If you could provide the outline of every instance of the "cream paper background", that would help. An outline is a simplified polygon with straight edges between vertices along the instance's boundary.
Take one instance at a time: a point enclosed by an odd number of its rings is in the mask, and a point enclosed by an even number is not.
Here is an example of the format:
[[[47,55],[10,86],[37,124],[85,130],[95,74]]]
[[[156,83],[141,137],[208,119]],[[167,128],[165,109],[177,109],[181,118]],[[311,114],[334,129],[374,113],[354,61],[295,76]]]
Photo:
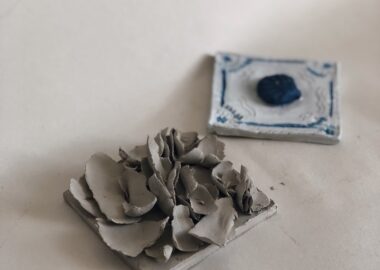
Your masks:
[[[206,132],[211,91],[212,61],[209,56],[220,50],[260,56],[337,60],[343,64],[340,85],[343,138],[337,146],[226,138],[227,156],[238,167],[242,163],[247,165],[257,185],[277,202],[279,209],[277,215],[224,248],[193,269],[378,269],[380,262],[380,56],[380,4],[379,0],[251,1],[208,1],[55,0],[1,0],[0,6],[0,268],[37,270],[66,269],[127,269],[63,201],[62,192],[69,186],[69,179],[80,175],[89,156],[96,151],[102,151],[116,157],[118,146],[130,147],[145,141],[146,135],[166,126],[174,126],[180,129]]]

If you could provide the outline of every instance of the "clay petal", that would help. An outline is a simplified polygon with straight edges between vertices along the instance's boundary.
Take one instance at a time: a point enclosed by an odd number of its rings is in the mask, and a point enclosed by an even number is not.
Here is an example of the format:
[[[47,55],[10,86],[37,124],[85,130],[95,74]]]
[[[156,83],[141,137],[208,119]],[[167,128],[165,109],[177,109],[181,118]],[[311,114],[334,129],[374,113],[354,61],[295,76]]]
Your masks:
[[[139,221],[139,218],[131,218],[126,216],[122,205],[125,200],[124,198],[124,194],[119,185],[119,180],[121,177],[123,171],[123,167],[108,156],[101,153],[99,153],[92,156],[86,165],[85,174],[86,180],[89,187],[92,192],[94,198],[98,204],[101,211],[107,218],[109,220],[118,224],[131,224]]]
[[[139,168],[141,161],[135,159],[129,156],[127,152],[126,152],[121,148],[119,148],[119,155],[121,159],[119,162],[120,163],[126,166],[126,167]]]
[[[251,209],[254,213],[255,212],[259,211],[269,206],[271,202],[270,200],[261,190],[254,188],[254,192],[251,191],[252,197],[252,202]]]
[[[101,217],[102,215],[98,206],[96,202],[92,197],[91,195],[89,198],[90,191],[86,183],[82,181],[74,179],[70,179],[70,186],[69,188],[70,192],[84,210],[85,210],[90,214],[95,217]],[[83,179],[85,178],[80,178]]]
[[[204,158],[204,155],[200,149],[196,148],[193,149],[179,158],[180,161],[186,164],[196,165],[200,165],[202,162]]]
[[[199,139],[198,138],[198,133],[196,132],[184,132],[180,134],[180,139],[183,143],[185,152],[187,152],[191,150],[197,144]]]
[[[233,164],[229,161],[223,161],[213,168],[212,172],[212,176],[214,184],[215,184],[224,195],[229,196],[229,190],[233,187],[240,183],[240,177],[237,171],[233,169]]]
[[[208,190],[209,192],[214,198],[215,199],[219,198],[219,190],[217,186],[215,184],[210,169],[199,166],[193,166],[192,169],[194,178],[198,184],[204,185]]]
[[[214,166],[220,162],[224,157],[224,143],[218,140],[215,135],[208,135],[200,141],[197,147],[192,149],[192,150],[185,154],[180,157],[181,161],[187,164],[196,165],[200,165],[208,167]]]
[[[216,210],[215,199],[211,195],[206,187],[200,184],[198,184],[194,177],[192,169],[188,165],[181,168],[181,174],[180,172],[181,181],[185,188],[187,193],[190,200],[191,207],[195,213],[200,214],[206,215],[211,213]]]
[[[172,236],[172,231],[171,227],[168,223],[165,228],[164,232],[154,245],[144,250],[146,255],[154,259],[159,262],[167,262],[170,258],[174,250]]]
[[[169,145],[169,138],[171,130],[168,128],[164,128],[166,129],[161,130],[160,134],[162,138],[164,145],[164,150],[162,156],[164,157],[171,158],[171,153]]]
[[[225,147],[224,143],[218,140],[217,136],[213,135],[207,135],[206,137],[201,140],[198,146],[199,149],[203,152],[205,156],[210,155],[214,155],[217,159],[221,160],[225,157],[224,153],[224,149]]]
[[[145,176],[141,174],[130,168],[126,168],[122,176],[119,181],[122,188],[127,195],[128,193],[127,200],[123,204],[125,214],[131,217],[138,217],[143,215],[150,211],[154,206],[157,200],[156,196],[151,193],[147,188],[147,180]]]
[[[145,176],[148,180],[154,173],[154,172],[152,168],[148,159],[149,158],[143,158],[141,162],[141,171]]]
[[[175,162],[174,168],[171,171],[168,176],[168,178],[166,184],[167,188],[171,195],[175,202],[176,195],[175,188],[177,184],[179,177],[180,173],[181,163],[179,162]]]
[[[167,177],[167,176],[171,168],[170,158],[162,158],[160,155],[160,148],[156,141],[151,139],[148,137],[147,141],[148,149],[148,159],[152,169],[163,182]]]
[[[222,198],[216,201],[217,209],[216,211],[209,215],[204,217],[196,224],[194,228],[189,231],[190,234],[206,242],[215,244],[221,246],[225,244],[229,238],[234,232],[234,222],[237,217],[237,214],[233,206],[232,198],[227,197],[226,198]]]
[[[198,184],[195,180],[193,176],[193,173],[190,167],[191,166],[185,165],[187,166],[183,166],[180,171],[180,178],[183,185],[188,195],[190,194],[197,188]]]
[[[195,213],[205,215],[211,214],[213,212],[217,209],[215,202],[215,198],[211,195],[206,187],[202,185],[198,185],[196,189],[189,195],[191,207],[193,209]]]
[[[236,193],[236,202],[240,210],[245,214],[252,214],[252,212],[257,212],[270,205],[270,199],[262,192],[255,187],[254,186],[252,181],[249,177],[247,173],[247,168],[243,166],[241,167],[240,180],[241,182],[235,187]]]
[[[158,146],[158,155],[161,157],[162,156],[164,152],[165,144],[163,139],[161,135],[161,133],[158,133],[154,138],[154,139]]]
[[[173,214],[172,226],[173,234],[173,241],[174,245],[178,250],[186,252],[193,252],[199,250],[202,244],[202,242],[198,239],[189,234],[189,230],[193,228],[194,226],[193,220],[190,217],[189,208],[183,205],[178,205],[174,207]]]
[[[177,156],[182,156],[185,152],[185,146],[183,142],[181,141],[180,134],[177,130],[173,130],[173,134],[174,142],[175,147]]]
[[[156,261],[161,262],[167,262],[170,258],[174,249],[173,246],[169,245],[161,245],[157,246],[154,246],[147,249],[145,249],[145,254],[150,257],[155,259]]]
[[[154,174],[149,178],[148,183],[150,191],[156,196],[158,200],[158,204],[160,208],[166,215],[171,216],[172,214],[173,209],[175,205],[174,200],[172,196],[167,188],[159,178]]]
[[[127,153],[129,157],[133,159],[141,162],[142,159],[148,157],[148,149],[146,144],[142,144],[144,145],[139,145],[135,146],[132,150]]]
[[[159,221],[145,221],[129,225],[114,225],[106,223],[101,221],[97,221],[99,233],[103,241],[113,250],[122,254],[126,256],[135,257],[139,255],[144,249],[153,245],[160,237],[164,231],[166,225],[169,219],[170,218],[166,218]]]

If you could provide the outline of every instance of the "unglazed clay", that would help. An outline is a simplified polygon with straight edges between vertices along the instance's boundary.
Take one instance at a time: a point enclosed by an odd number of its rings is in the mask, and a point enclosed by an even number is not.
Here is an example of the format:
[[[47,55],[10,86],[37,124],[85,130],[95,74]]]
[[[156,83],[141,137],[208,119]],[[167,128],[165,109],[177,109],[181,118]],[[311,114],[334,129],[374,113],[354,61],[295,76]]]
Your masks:
[[[72,178],[69,189],[65,194],[65,199],[85,220],[97,233],[108,247],[121,256],[135,269],[184,269],[198,262],[214,250],[213,246],[222,246],[239,234],[237,229],[251,226],[275,213],[276,206],[266,195],[255,187],[244,166],[241,167],[240,173],[233,168],[232,162],[224,160],[224,144],[213,134],[200,139],[195,132],[182,133],[174,129],[164,129],[153,137],[148,137],[146,145],[136,147],[129,152],[119,148],[120,161],[116,161],[105,154],[97,153],[90,158],[86,165],[85,174],[79,181]]]

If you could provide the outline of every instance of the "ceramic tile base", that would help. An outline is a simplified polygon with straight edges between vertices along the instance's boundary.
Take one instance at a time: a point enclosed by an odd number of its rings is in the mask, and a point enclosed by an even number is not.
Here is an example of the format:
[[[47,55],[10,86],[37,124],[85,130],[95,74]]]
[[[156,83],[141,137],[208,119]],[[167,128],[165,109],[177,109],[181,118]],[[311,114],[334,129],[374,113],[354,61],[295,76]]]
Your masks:
[[[255,138],[299,141],[328,144],[338,143],[341,136],[339,120],[338,87],[337,79],[338,65],[332,62],[323,62],[300,60],[269,59],[259,58],[227,53],[218,53],[215,58],[215,62],[213,82],[211,112],[208,129],[220,135],[251,137]],[[261,78],[277,74],[285,74],[291,76],[295,81],[302,94],[301,99],[285,106],[271,106],[264,103],[258,96],[256,92],[256,84]]]
[[[190,268],[199,263],[218,250],[221,247],[214,245],[209,245],[194,253],[175,252],[167,263],[159,263],[152,259],[142,254],[135,258],[125,256],[115,253],[123,259],[129,267],[135,270],[185,270]],[[234,238],[229,241],[232,241],[254,227],[255,226],[274,215],[277,211],[277,207],[272,200],[272,202],[269,207],[261,211],[255,215],[247,216],[239,216],[238,220],[235,222],[236,226]],[[94,218],[85,212],[72,196],[69,190],[63,194],[65,200],[73,209],[90,227],[99,237],[97,226]]]

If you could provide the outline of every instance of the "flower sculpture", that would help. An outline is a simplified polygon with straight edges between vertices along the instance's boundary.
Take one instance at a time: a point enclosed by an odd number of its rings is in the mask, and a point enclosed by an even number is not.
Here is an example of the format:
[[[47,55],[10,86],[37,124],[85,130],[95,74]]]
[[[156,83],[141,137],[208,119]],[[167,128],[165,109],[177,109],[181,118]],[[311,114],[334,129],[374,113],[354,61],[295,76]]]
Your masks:
[[[208,135],[201,139],[195,131],[182,133],[174,129],[165,128],[154,137],[148,137],[146,144],[137,146],[130,151],[119,150],[120,160],[116,161],[105,154],[99,153],[93,155],[86,164],[84,175],[79,180],[71,179],[69,191],[72,197],[84,211],[95,219],[98,233],[109,248],[125,256],[135,257],[142,253],[160,262],[167,261],[175,250],[182,252],[195,252],[209,244],[224,245],[234,233],[234,225],[238,215],[249,215],[267,208],[271,203],[265,194],[255,187],[244,166],[241,166],[240,172],[236,171],[230,161],[224,161],[224,144],[213,135]]]

